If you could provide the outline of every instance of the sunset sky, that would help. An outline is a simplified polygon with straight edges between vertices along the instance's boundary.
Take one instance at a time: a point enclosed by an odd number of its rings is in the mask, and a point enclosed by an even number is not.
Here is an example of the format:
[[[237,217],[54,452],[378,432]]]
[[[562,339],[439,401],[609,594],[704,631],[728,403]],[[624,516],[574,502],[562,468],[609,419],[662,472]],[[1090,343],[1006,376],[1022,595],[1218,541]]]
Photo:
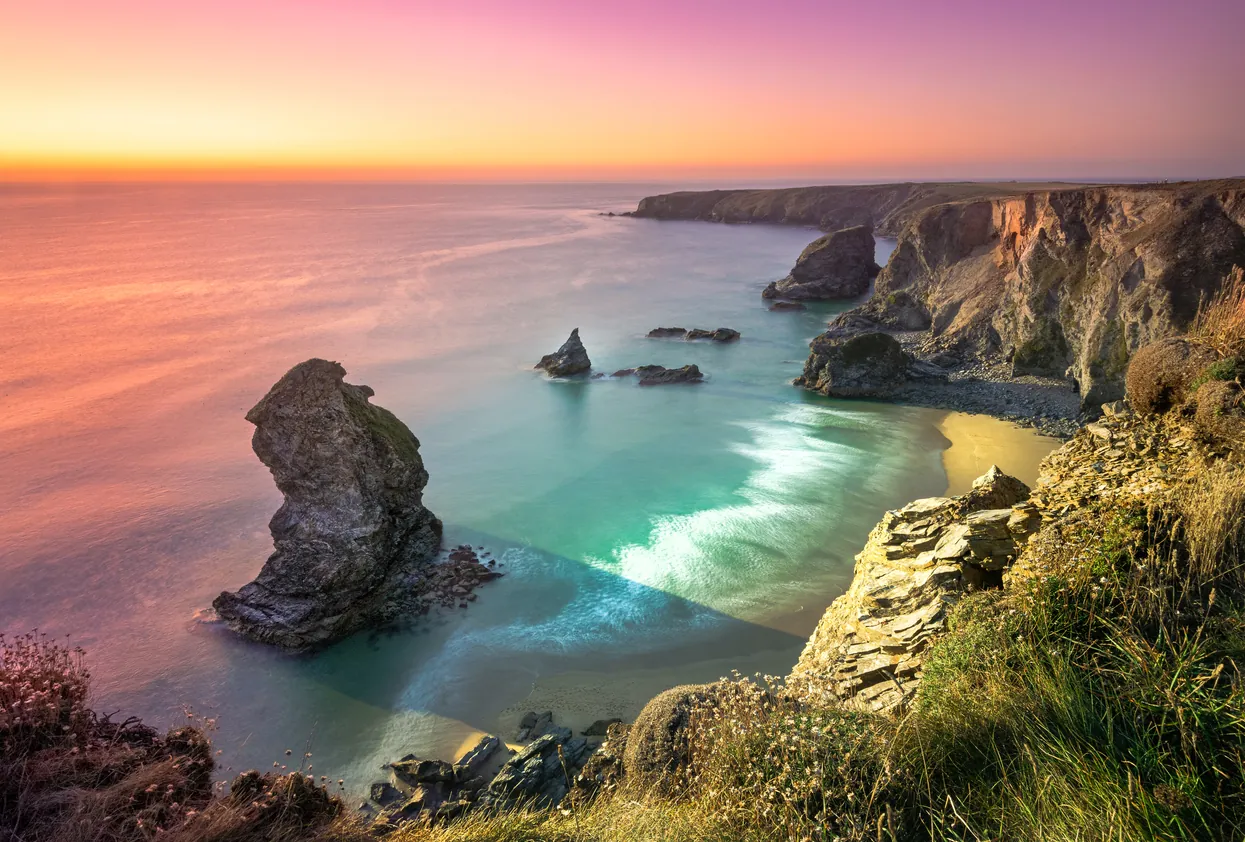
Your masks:
[[[830,2],[826,0],[446,0],[0,0],[0,180],[70,176],[209,175],[447,178],[826,178],[1195,177],[1245,174],[1245,3],[1240,0],[1115,0]]]

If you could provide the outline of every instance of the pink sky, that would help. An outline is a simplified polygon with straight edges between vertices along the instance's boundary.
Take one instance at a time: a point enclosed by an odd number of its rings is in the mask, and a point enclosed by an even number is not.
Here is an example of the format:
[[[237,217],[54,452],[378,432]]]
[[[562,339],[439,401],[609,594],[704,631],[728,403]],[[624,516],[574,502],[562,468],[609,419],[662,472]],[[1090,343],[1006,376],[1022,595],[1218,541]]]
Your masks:
[[[428,0],[112,0],[0,1],[0,177],[36,177],[51,172],[331,174],[445,178],[813,177],[830,178],[1183,177],[1245,174],[1245,3],[1240,0],[1097,2],[811,2],[787,0],[696,2]]]

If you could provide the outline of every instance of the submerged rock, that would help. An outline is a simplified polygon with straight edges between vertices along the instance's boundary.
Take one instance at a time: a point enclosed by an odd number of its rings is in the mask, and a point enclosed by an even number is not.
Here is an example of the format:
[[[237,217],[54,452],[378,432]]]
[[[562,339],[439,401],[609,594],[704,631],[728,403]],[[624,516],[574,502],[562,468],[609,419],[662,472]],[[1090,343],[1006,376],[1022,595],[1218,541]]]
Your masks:
[[[681,339],[685,338],[688,332],[685,328],[679,327],[659,327],[648,332],[647,338],[655,338],[659,339],[672,338],[676,338]]]
[[[568,339],[555,353],[546,355],[536,364],[535,368],[543,370],[551,376],[558,377],[569,376],[586,372],[590,369],[591,364],[585,348],[580,339],[578,328],[574,328]]]
[[[344,383],[345,370],[338,363],[313,358],[292,368],[245,416],[256,428],[252,441],[255,453],[270,470],[285,500],[268,524],[276,547],[256,578],[236,592],[223,592],[212,603],[218,615],[233,631],[255,640],[299,651],[329,644],[363,628],[387,622],[400,613],[412,572],[432,559],[440,546],[442,523],[422,504],[422,492],[428,480],[415,435],[389,411],[369,403],[370,387]]]
[[[806,305],[798,302],[788,301],[775,301],[768,309],[773,312],[788,311],[801,311],[807,309]]]
[[[786,278],[770,284],[762,293],[763,299],[785,298],[795,300],[831,300],[853,298],[864,294],[881,269],[874,259],[875,245],[871,226],[855,226],[824,235],[807,246]]]

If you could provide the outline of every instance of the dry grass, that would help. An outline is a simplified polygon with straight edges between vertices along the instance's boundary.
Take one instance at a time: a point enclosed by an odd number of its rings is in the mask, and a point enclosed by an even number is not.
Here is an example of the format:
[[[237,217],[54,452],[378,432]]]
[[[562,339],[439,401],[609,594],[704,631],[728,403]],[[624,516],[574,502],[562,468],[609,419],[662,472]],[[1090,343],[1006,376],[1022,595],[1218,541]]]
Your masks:
[[[1245,351],[1245,271],[1240,267],[1234,267],[1224,280],[1218,292],[1199,308],[1189,332],[1190,336],[1214,348],[1225,357],[1237,356]]]

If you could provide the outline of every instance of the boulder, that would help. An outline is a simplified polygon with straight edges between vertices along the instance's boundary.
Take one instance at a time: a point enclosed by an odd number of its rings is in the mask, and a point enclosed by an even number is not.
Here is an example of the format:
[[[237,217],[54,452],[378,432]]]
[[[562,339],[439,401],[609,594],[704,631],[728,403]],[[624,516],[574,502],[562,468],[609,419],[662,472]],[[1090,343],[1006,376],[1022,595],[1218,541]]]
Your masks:
[[[1128,401],[1133,410],[1142,414],[1162,413],[1185,402],[1187,386],[1207,367],[1218,360],[1218,353],[1210,347],[1186,339],[1169,338],[1141,347],[1129,361],[1125,382]]]
[[[680,327],[659,327],[648,332],[647,338],[673,338],[684,339],[689,331]]]
[[[345,370],[337,363],[314,358],[291,368],[245,416],[255,427],[253,450],[270,471],[285,500],[268,524],[276,547],[254,580],[235,592],[223,592],[212,602],[218,616],[234,631],[252,639],[296,651],[327,645],[363,628],[389,622],[409,608],[411,576],[430,562],[440,547],[442,524],[422,503],[422,492],[428,480],[415,435],[389,411],[369,403],[372,388],[344,383]]]
[[[871,226],[857,226],[829,233],[817,239],[805,248],[787,277],[766,287],[761,296],[768,299],[784,298],[794,300],[829,300],[855,298],[867,292],[872,281],[880,271],[880,267],[875,261],[875,244]]]
[[[579,336],[578,328],[574,328],[567,341],[555,352],[542,357],[535,367],[554,377],[565,377],[587,372],[591,366],[589,358]]]
[[[583,736],[594,737],[604,737],[608,735],[610,726],[620,724],[624,721],[619,718],[610,718],[608,719],[599,719],[595,721],[582,732]]]
[[[548,733],[538,738],[508,760],[481,795],[479,803],[495,808],[506,808],[521,804],[536,807],[556,806],[569,791],[571,783],[590,755],[592,749],[584,738]]]
[[[894,337],[882,332],[872,332],[844,335],[831,330],[813,340],[803,374],[794,381],[796,385],[834,397],[886,397],[906,382],[909,376],[911,358]]]

